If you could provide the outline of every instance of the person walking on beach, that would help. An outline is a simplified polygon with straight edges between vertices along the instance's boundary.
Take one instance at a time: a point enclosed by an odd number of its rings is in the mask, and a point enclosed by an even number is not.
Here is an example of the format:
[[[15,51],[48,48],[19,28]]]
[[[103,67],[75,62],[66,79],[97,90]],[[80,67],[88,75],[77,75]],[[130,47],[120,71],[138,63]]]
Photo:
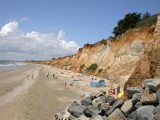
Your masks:
[[[53,79],[55,76],[55,74],[53,74]]]
[[[27,76],[27,79],[29,79],[29,73]]]
[[[49,73],[48,71],[47,78],[49,78]]]
[[[32,76],[32,80],[34,77],[34,73]]]
[[[67,84],[65,81],[65,86],[66,88]]]
[[[58,115],[55,115],[54,120],[60,120],[58,117]]]
[[[117,91],[117,96],[120,92],[120,86],[118,84]]]

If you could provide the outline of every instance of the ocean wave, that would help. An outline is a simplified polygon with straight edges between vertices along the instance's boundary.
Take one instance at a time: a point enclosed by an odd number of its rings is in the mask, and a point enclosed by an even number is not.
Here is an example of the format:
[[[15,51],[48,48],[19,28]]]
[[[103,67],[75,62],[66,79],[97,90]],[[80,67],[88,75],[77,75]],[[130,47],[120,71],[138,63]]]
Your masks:
[[[0,64],[0,66],[12,66],[16,64],[14,64]]]
[[[14,63],[10,63],[2,64],[0,62],[0,66],[20,66],[25,65],[25,63],[15,62]]]

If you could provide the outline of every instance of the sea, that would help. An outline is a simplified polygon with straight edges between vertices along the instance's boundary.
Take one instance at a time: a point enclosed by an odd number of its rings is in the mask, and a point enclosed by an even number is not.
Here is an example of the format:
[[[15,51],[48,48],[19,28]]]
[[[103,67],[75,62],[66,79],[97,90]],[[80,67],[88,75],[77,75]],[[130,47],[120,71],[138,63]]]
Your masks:
[[[0,60],[0,72],[5,71],[13,70],[14,69],[21,68],[25,66],[26,66],[26,64],[21,62],[9,60]]]

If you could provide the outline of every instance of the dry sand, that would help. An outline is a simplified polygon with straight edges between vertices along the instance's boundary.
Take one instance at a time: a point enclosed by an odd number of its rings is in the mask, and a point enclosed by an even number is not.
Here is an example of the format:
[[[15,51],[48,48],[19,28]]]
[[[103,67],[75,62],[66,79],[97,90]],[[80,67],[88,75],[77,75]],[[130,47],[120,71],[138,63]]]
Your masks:
[[[63,80],[57,79],[52,76],[55,71],[49,66],[34,65],[30,65],[27,67],[23,68],[12,71],[0,73],[0,119],[3,120],[53,120],[54,115],[58,112],[61,112],[63,108],[66,108],[74,99],[78,99],[79,98],[81,93],[74,90],[73,92],[72,88],[68,88],[70,87],[64,87],[64,83]],[[48,70],[50,73],[49,78],[47,78]],[[34,75],[32,80],[32,77],[33,73]],[[30,76],[27,78],[28,74]]]
[[[5,72],[1,72],[0,75],[0,120],[53,120],[54,116],[57,112],[60,112],[66,108],[70,103],[76,99],[80,99],[81,95],[85,92],[96,92],[102,90],[106,90],[106,92],[109,88],[108,87],[100,88],[93,88],[89,87],[89,83],[92,76],[86,76],[79,73],[74,73],[71,71],[67,71],[55,68],[51,66],[30,64],[26,67],[11,71]],[[108,86],[109,85],[110,85],[109,81],[106,80]],[[97,80],[99,80],[102,78],[97,78],[93,77]],[[53,79],[53,74],[55,74],[55,76]],[[65,81],[67,85],[66,87],[65,85]],[[74,86],[69,86],[72,85]]]

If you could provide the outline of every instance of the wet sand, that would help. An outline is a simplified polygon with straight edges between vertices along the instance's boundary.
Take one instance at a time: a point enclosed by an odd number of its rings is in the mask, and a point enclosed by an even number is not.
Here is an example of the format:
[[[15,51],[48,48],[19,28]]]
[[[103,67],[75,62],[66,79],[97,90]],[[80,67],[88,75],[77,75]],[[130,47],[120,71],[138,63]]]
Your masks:
[[[60,112],[65,108],[75,99],[79,99],[80,95],[81,97],[81,92],[71,87],[65,87],[64,85],[64,81],[57,73],[57,78],[53,78],[53,74],[55,74],[57,70],[55,70],[49,66],[37,65],[29,65],[28,67],[22,68],[15,70],[11,71],[3,72],[0,73],[0,119],[5,120],[53,120],[54,116],[57,112]],[[47,76],[47,75],[49,71],[49,75],[47,79]]]

